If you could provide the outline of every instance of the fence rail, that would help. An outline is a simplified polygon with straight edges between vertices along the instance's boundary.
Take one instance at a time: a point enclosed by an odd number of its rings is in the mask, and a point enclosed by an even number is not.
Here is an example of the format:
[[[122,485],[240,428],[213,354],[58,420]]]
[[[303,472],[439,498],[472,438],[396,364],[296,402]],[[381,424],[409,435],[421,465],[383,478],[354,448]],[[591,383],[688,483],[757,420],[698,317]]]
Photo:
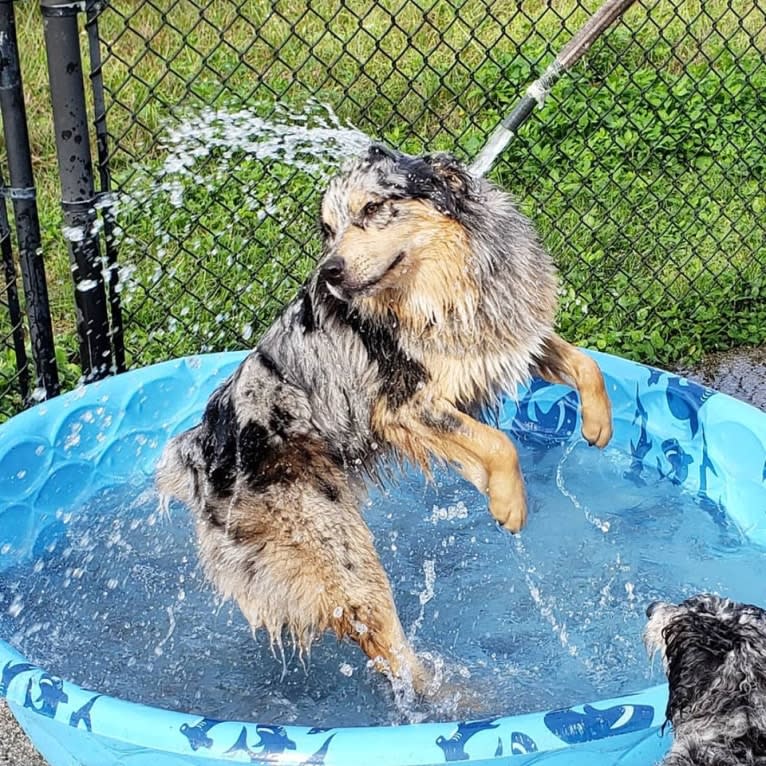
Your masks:
[[[74,285],[51,285],[55,338],[63,363],[94,376],[183,354],[251,345],[309,271],[318,254],[316,204],[324,180],[346,156],[374,137],[409,151],[448,150],[470,161],[507,110],[598,5],[598,0],[491,2],[487,0],[334,0],[324,3],[243,0],[115,0],[81,3],[42,0],[42,10],[66,36],[47,45],[59,163],[76,165],[86,183],[62,167],[65,238],[49,241],[45,263],[74,263]],[[500,160],[490,177],[513,191],[538,226],[561,271],[560,332],[573,341],[663,365],[695,359],[705,350],[766,342],[766,0],[640,0],[556,87]],[[19,323],[10,283],[0,333],[4,415],[19,406],[25,355],[17,356]],[[43,25],[39,8],[18,2],[27,30]],[[44,229],[58,229],[61,212],[49,204]],[[62,88],[78,86],[76,114]],[[9,162],[17,148],[9,138],[3,111]],[[38,179],[52,164],[48,158],[36,168]],[[74,116],[79,127],[63,138]]]

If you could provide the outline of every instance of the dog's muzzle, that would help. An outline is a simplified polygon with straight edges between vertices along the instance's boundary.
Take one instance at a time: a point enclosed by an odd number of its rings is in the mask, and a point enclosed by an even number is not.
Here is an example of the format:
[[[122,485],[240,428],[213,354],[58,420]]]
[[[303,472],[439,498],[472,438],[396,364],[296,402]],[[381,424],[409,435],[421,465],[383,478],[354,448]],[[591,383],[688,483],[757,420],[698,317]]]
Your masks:
[[[646,618],[650,619],[656,610],[662,605],[662,601],[652,601],[646,608]]]

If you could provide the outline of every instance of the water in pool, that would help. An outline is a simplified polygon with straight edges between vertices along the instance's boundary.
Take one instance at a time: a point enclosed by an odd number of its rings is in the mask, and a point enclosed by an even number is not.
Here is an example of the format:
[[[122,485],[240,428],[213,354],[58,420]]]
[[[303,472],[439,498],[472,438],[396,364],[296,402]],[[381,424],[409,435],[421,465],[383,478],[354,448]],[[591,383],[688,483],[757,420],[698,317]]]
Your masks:
[[[766,573],[766,556],[743,539],[735,527],[649,468],[642,487],[630,479],[630,458],[611,448],[602,453],[577,442],[567,445],[520,444],[520,454],[528,485],[530,516],[527,528],[516,538],[495,526],[482,497],[452,473],[438,473],[435,484],[428,486],[416,472],[408,473],[394,490],[373,493],[366,514],[393,585],[402,621],[418,652],[451,686],[459,684],[482,699],[484,714],[524,712],[580,703],[637,690],[662,677],[646,656],[641,641],[645,606],[655,598],[678,599],[699,591],[714,591],[742,600],[759,602]],[[446,693],[433,705],[397,702],[385,680],[368,669],[362,652],[327,635],[313,648],[309,670],[289,656],[286,673],[262,634],[254,637],[235,606],[218,602],[198,569],[191,520],[182,505],[171,505],[169,516],[162,516],[152,487],[121,486],[104,493],[79,510],[61,517],[67,533],[30,564],[0,573],[0,635],[33,661],[83,686],[127,699],[212,717],[316,725],[356,725],[456,718],[473,713]]]

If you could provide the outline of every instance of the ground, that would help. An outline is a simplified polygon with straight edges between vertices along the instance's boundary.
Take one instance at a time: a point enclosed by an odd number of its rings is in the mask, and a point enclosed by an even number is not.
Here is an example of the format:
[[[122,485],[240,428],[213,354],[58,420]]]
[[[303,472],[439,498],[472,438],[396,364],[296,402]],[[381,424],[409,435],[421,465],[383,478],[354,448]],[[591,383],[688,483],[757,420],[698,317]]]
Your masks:
[[[4,702],[0,702],[0,766],[45,766],[46,762],[36,751],[11,714]]]
[[[756,348],[708,355],[698,366],[680,371],[690,378],[746,401],[766,410],[766,347]],[[6,705],[0,702],[0,766],[45,766],[45,762],[36,752],[9,712]]]

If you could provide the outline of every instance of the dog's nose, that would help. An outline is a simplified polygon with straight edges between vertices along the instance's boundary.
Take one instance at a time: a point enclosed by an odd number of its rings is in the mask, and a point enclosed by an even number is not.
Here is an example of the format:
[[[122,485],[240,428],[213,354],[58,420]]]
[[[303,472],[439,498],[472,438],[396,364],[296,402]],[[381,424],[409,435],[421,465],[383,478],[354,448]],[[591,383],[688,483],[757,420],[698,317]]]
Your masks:
[[[646,611],[646,615],[650,620],[653,614],[660,605],[662,603],[659,601],[653,601],[647,606]]]
[[[321,275],[329,283],[334,285],[340,283],[342,280],[345,269],[345,260],[339,256],[333,256],[325,262],[321,269]]]

